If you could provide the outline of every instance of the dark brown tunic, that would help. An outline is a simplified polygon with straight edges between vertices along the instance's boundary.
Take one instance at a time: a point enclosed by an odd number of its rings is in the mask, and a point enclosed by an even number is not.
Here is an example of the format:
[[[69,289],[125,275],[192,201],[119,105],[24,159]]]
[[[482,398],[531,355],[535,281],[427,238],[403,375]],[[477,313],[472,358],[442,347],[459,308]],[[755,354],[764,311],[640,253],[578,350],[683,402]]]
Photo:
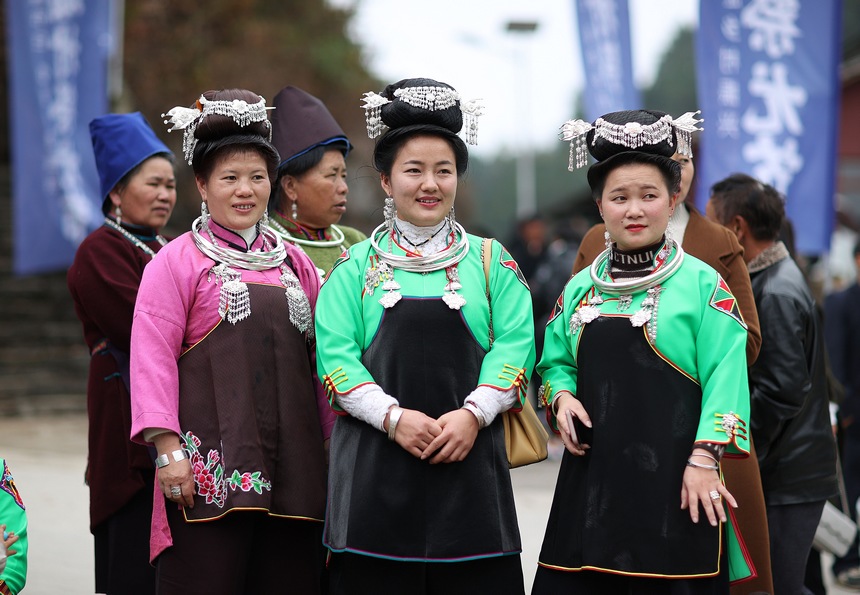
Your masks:
[[[211,520],[237,509],[265,510],[272,515],[322,521],[325,507],[325,466],[323,440],[312,377],[309,347],[304,337],[289,321],[289,310],[282,286],[248,284],[254,314],[234,325],[223,320],[202,340],[182,355],[179,361],[180,403],[179,416],[186,449],[190,451],[197,493],[194,508],[183,508],[187,521]]]

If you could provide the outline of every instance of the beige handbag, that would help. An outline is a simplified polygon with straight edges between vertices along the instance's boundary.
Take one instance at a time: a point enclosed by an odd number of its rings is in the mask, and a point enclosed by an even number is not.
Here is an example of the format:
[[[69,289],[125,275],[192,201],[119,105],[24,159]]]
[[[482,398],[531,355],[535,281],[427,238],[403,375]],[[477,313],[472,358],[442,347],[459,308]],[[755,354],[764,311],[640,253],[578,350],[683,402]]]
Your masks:
[[[507,411],[502,413],[505,435],[505,444],[510,468],[515,468],[539,462],[545,460],[548,455],[547,448],[548,434],[527,397],[520,412]],[[489,342],[491,348],[494,341],[493,318],[489,283],[492,238],[485,238],[482,243],[481,254],[486,284],[486,293],[489,309]]]

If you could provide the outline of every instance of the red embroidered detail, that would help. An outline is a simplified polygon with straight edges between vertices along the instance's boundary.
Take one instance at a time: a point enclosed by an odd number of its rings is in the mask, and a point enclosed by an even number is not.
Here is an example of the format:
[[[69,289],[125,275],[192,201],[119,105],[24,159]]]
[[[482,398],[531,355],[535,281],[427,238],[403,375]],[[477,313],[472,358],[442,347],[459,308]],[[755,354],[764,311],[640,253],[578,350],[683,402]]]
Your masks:
[[[10,494],[15,502],[20,508],[26,510],[20,494],[14,482],[13,477],[9,469],[7,464],[4,459],[2,473],[0,477],[0,489]]]
[[[514,272],[520,282],[527,288],[529,287],[524,275],[516,262],[504,247],[501,251],[499,261],[502,266]]]
[[[246,472],[240,472],[234,469],[233,474],[225,478],[223,461],[219,452],[214,449],[209,449],[205,461],[199,449],[202,443],[196,435],[189,431],[184,434],[185,450],[189,453],[195,482],[197,489],[197,495],[205,499],[206,504],[214,504],[220,508],[224,507],[229,490],[235,491],[238,489],[244,492],[248,492],[252,490],[261,495],[264,489],[271,491],[271,482],[262,477],[262,471]]]
[[[711,299],[710,305],[716,309],[732,317],[746,329],[747,325],[744,321],[736,300],[727,284],[722,277],[718,275],[718,283]]]

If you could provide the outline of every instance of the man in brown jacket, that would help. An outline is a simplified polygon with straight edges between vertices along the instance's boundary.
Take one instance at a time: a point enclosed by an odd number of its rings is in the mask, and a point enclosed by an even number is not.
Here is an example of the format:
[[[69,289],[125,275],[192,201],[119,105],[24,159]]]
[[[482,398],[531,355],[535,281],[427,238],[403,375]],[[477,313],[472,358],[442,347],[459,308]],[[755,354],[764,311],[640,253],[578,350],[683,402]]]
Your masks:
[[[743,249],[729,230],[709,220],[685,202],[690,190],[695,171],[692,158],[676,153],[672,158],[682,165],[682,178],[677,207],[669,223],[669,231],[681,244],[684,251],[708,264],[722,276],[734,294],[748,330],[746,351],[748,366],[754,362],[761,346],[761,337],[758,317],[747,268],[743,258]],[[722,466],[726,485],[738,501],[739,507],[734,512],[738,527],[757,573],[757,577],[732,586],[731,595],[751,595],[755,593],[773,593],[766,512],[759,469],[754,447],[750,439],[750,457],[742,459],[725,458]],[[574,263],[573,274],[591,265],[597,255],[605,249],[604,224],[597,224],[589,230],[582,241]]]

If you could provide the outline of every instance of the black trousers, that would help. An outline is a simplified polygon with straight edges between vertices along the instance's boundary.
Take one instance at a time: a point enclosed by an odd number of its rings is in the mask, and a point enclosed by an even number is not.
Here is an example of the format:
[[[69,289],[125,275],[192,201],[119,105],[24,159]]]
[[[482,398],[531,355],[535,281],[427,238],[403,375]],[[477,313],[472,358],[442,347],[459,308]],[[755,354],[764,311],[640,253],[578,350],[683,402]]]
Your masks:
[[[507,595],[525,595],[520,555],[511,555],[461,562],[402,562],[348,553],[334,553],[329,561],[330,595],[476,595],[480,594]]]
[[[259,511],[234,511],[214,521],[186,523],[181,512],[172,504],[167,505],[167,514],[174,545],[163,552],[157,559],[157,571],[158,595],[233,595],[242,593],[292,595],[318,595],[320,591],[320,579],[322,564],[322,523],[274,517]]]
[[[808,558],[814,536],[822,514],[825,503],[823,500],[818,502],[787,505],[767,505],[767,513],[770,536],[771,564],[774,583],[774,592],[780,595],[804,595],[804,577]]]
[[[149,547],[152,510],[153,477],[150,477],[147,485],[136,494],[126,505],[104,522],[93,529],[95,560],[95,592],[110,595],[153,595],[155,591],[155,570],[149,561],[150,548]]]

